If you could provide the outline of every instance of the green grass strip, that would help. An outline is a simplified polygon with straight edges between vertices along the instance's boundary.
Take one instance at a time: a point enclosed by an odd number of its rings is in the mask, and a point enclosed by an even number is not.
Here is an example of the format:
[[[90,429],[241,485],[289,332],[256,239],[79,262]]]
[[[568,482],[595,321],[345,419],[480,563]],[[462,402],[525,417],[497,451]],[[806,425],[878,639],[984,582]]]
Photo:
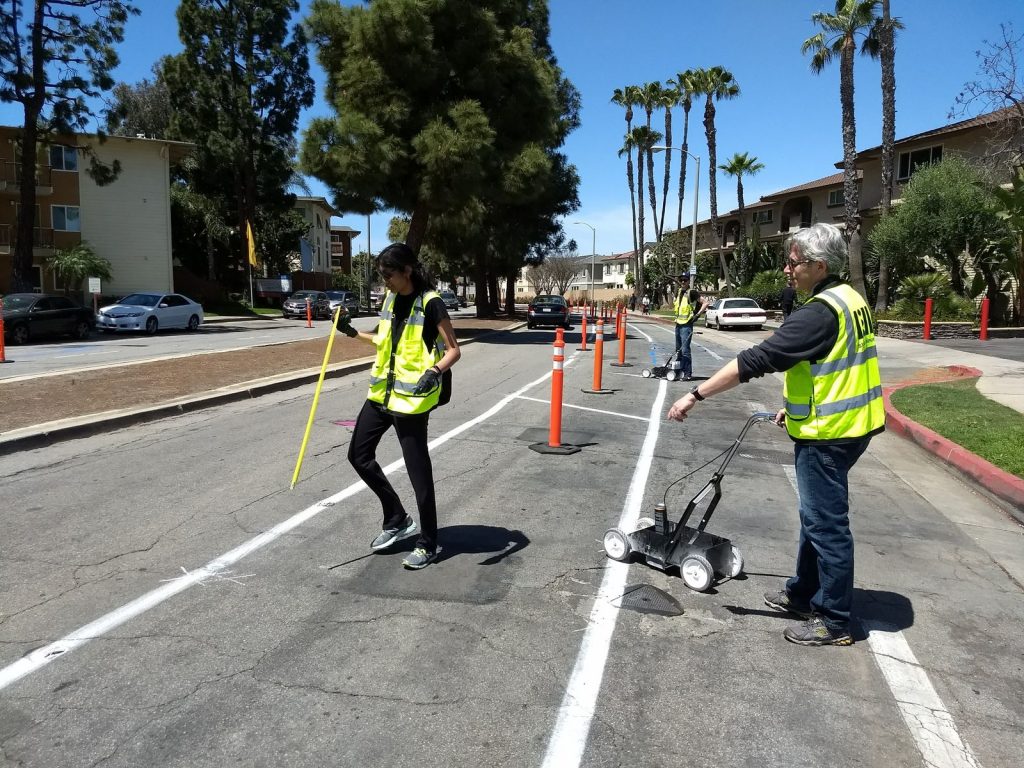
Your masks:
[[[960,381],[910,386],[892,393],[891,402],[902,414],[968,450],[1007,472],[1024,478],[1024,415],[989,399],[977,391],[975,379]]]

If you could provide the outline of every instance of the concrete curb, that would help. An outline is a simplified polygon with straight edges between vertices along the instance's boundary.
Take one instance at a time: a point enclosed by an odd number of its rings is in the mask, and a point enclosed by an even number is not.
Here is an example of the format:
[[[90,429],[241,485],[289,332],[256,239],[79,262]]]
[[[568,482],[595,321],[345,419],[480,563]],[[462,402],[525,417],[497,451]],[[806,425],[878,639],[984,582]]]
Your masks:
[[[911,382],[883,388],[887,428],[899,435],[914,442],[999,498],[1014,506],[1012,512],[1018,521],[1024,522],[1024,480],[1003,470],[900,413],[892,404],[890,398],[891,393],[915,384]],[[980,370],[964,366],[947,366],[951,376],[941,381],[950,381],[965,378],[978,378],[983,374]]]
[[[161,419],[211,407],[253,398],[316,382],[320,374],[319,367],[229,386],[205,394],[188,396],[153,406],[113,411],[38,425],[8,432],[0,440],[0,457],[21,450],[45,447],[61,441],[86,437],[105,431]],[[324,376],[325,380],[369,370],[375,358],[368,357],[329,366]],[[513,331],[523,326],[526,322],[517,322],[460,342],[461,348],[494,334]]]

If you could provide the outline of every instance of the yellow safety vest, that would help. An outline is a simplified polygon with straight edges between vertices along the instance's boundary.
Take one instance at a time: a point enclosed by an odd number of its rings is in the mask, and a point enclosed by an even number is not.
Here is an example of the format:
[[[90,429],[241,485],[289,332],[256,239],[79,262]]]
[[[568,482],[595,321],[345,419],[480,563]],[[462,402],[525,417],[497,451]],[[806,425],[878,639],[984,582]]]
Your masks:
[[[439,298],[439,293],[428,291],[416,297],[397,345],[392,345],[393,313],[396,294],[388,292],[383,302],[374,342],[377,348],[377,356],[371,372],[368,400],[382,405],[386,410],[403,415],[426,413],[438,404],[441,389],[440,384],[424,395],[414,395],[413,391],[423,373],[440,360],[444,353],[444,344],[440,333],[433,349],[427,349],[423,339],[425,317],[424,308],[433,298]]]
[[[885,416],[874,335],[874,322],[870,309],[862,297],[848,284],[840,284],[811,297],[811,301],[821,301],[832,308],[838,319],[838,335],[835,344],[825,357],[813,362],[803,361],[785,373],[784,395],[787,432],[796,440],[831,440],[862,437],[884,429]]]
[[[694,312],[693,306],[690,304],[689,297],[690,289],[684,289],[678,294],[675,304],[675,324],[687,324],[692,320]]]

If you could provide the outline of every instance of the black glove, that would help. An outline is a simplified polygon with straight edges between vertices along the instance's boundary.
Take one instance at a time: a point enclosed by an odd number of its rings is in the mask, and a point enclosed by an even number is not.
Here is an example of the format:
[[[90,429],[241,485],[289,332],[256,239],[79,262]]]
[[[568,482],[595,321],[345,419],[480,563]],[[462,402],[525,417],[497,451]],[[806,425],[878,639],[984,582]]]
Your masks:
[[[354,338],[358,336],[358,332],[351,324],[351,316],[347,314],[338,319],[338,330],[342,332],[349,337]]]
[[[419,396],[427,394],[439,386],[441,378],[441,374],[436,367],[432,367],[422,374],[413,391],[414,395]]]

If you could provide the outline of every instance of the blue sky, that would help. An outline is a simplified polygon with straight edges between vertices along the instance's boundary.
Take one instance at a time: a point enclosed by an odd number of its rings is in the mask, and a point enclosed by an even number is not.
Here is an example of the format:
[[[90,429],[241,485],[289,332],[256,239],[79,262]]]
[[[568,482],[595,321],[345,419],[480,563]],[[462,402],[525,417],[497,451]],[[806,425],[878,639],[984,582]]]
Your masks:
[[[719,164],[736,152],[749,152],[766,165],[764,171],[744,181],[746,200],[833,173],[842,155],[837,64],[814,76],[800,50],[802,41],[816,32],[809,18],[816,10],[833,10],[830,0],[719,0],[703,3],[683,0],[550,0],[552,44],[560,65],[582,95],[582,126],[570,136],[564,149],[581,174],[580,209],[566,221],[565,230],[587,254],[592,246],[591,229],[571,223],[582,219],[595,227],[598,254],[632,249],[629,200],[624,161],[617,156],[625,130],[624,110],[608,102],[615,88],[669,78],[686,69],[722,65],[733,73],[742,91],[739,98],[719,104],[716,123]],[[998,39],[1000,22],[1013,22],[1018,33],[1024,32],[1024,3],[1019,0],[891,0],[892,11],[906,26],[897,39],[897,138],[943,125],[964,82],[976,78],[978,63],[975,53],[986,39]],[[144,13],[129,22],[115,79],[132,83],[144,78],[159,56],[180,51],[173,0],[136,0]],[[858,57],[855,74],[859,150],[880,144],[880,91],[878,63]],[[689,150],[702,157],[699,217],[708,216],[707,153],[700,102],[691,110]],[[719,211],[736,207],[735,182],[719,173]],[[317,103],[303,115],[302,122],[332,112],[322,99],[324,75],[313,63],[318,86]],[[375,251],[383,246],[389,215],[378,215],[371,220],[371,245]],[[364,232],[356,240],[357,249],[366,248],[366,218],[347,215],[340,221]],[[19,105],[1,104],[0,124],[20,124]],[[687,180],[684,226],[692,219],[692,163]],[[681,144],[682,110],[677,108],[673,122],[674,144]],[[674,222],[677,191],[673,184],[665,223]],[[311,179],[312,192],[331,198],[328,189]],[[672,162],[675,181],[680,154],[676,151]],[[661,158],[655,159],[660,196]],[[663,117],[656,113],[654,126],[663,131]],[[300,0],[305,13],[310,0]]]

